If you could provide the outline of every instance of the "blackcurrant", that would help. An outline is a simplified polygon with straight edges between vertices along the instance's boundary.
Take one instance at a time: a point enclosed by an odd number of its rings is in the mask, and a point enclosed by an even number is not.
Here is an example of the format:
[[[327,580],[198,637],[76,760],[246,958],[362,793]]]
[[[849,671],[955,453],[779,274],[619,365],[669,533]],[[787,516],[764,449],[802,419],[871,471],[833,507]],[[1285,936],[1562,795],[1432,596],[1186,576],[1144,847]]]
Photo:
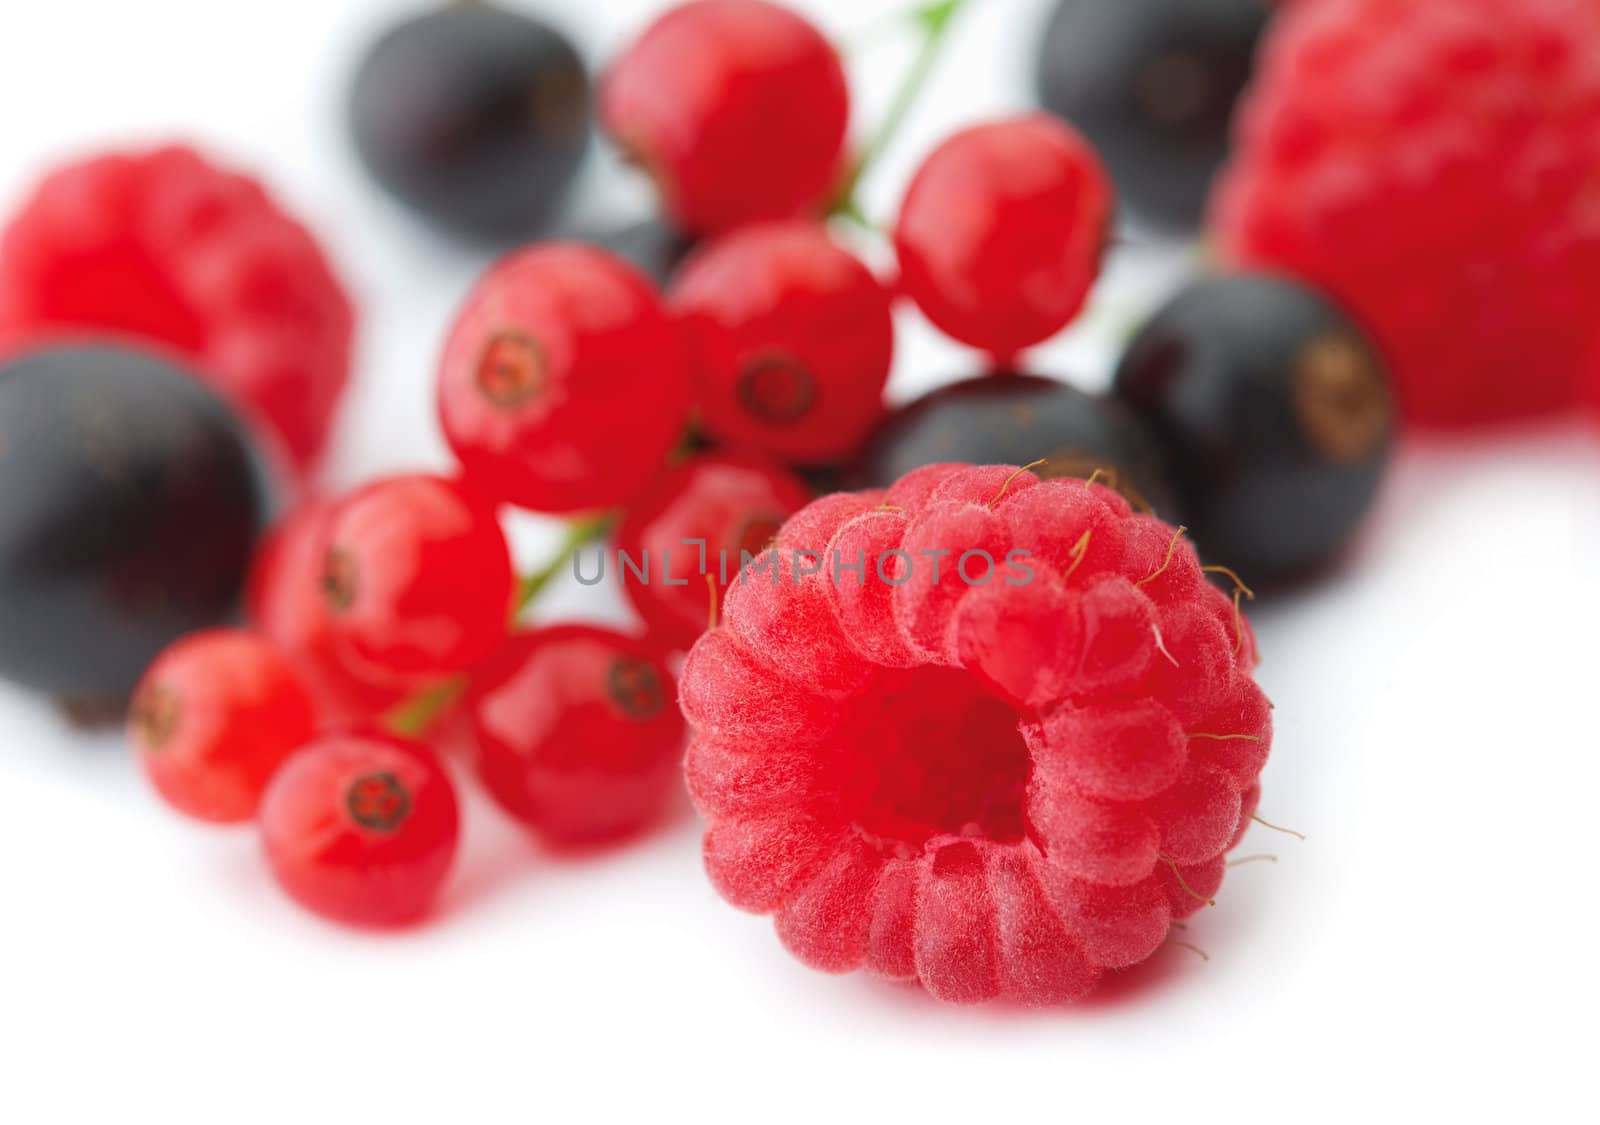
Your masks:
[[[884,486],[922,465],[947,461],[1023,465],[1043,458],[1046,463],[1033,470],[1038,476],[1094,477],[1171,522],[1179,519],[1161,451],[1136,417],[1120,404],[1055,381],[1031,375],[1001,373],[970,378],[936,390],[892,412],[873,434],[849,475],[860,486]]]
[[[1349,539],[1378,489],[1395,431],[1394,399],[1379,355],[1360,329],[1322,297],[1288,280],[1258,274],[1203,279],[1186,288],[1155,316],[1133,342],[1116,372],[1114,393],[1149,423],[1172,457],[1174,481],[1198,545],[1208,561],[1233,567],[1249,582],[1267,583],[1292,579],[1329,561]]]
[[[1046,28],[1039,56],[1037,80],[1041,104],[1075,124],[1101,151],[1124,202],[1141,217],[1161,227],[1192,229],[1199,225],[1214,174],[1226,156],[1233,108],[1250,79],[1257,42],[1270,14],[1268,0],[1062,0]]]
[[[182,634],[225,621],[235,610],[252,548],[270,507],[268,479],[240,421],[198,379],[154,355],[108,346],[63,346],[23,354],[0,368],[0,675],[80,707],[104,712],[120,707],[154,656]]]
[[[442,228],[486,242],[505,243],[530,235],[553,216],[581,164],[589,142],[591,89],[582,59],[567,38],[543,22],[488,4],[461,1],[397,24],[374,45],[359,66],[348,102],[349,125],[358,153],[374,177],[396,197]]]

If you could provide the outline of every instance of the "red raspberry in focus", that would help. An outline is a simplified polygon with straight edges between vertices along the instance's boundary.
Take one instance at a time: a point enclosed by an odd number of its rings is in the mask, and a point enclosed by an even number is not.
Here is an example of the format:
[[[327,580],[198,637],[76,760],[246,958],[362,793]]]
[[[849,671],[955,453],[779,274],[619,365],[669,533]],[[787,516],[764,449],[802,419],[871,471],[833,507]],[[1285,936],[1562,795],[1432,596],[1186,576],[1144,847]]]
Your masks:
[[[618,579],[655,639],[672,646],[686,648],[707,628],[711,595],[703,575],[714,575],[719,591],[738,580],[742,555],[760,556],[788,518],[808,503],[811,495],[804,481],[781,468],[752,456],[710,454],[697,457],[662,475],[628,510],[617,532]],[[623,568],[622,556],[631,561],[645,577]]]
[[[327,516],[323,534],[320,582],[324,612],[337,654],[363,675],[379,682],[412,684],[467,670],[487,654],[505,635],[515,581],[509,549],[495,509],[458,481],[417,474],[379,479],[337,502]]]
[[[583,625],[562,625],[513,635],[476,673],[466,701],[478,771],[490,793],[512,815],[559,844],[583,844],[607,841],[638,831],[657,815],[678,779],[683,745],[684,722],[675,702],[673,679],[656,651],[641,641],[607,629]]]
[[[1048,114],[1034,114],[971,127],[947,139],[922,165],[907,190],[893,234],[901,271],[901,286],[934,325],[953,338],[1005,360],[1059,332],[1078,313],[1098,275],[1113,216],[1113,187],[1095,151],[1076,131]]]
[[[686,767],[691,793],[709,822],[704,851],[712,882],[734,906],[775,916],[779,937],[804,962],[835,973],[863,967],[886,977],[919,980],[936,998],[967,1002],[1000,996],[1035,1005],[1069,1000],[1090,990],[1103,971],[1142,962],[1164,942],[1171,922],[1195,911],[1220,885],[1225,859],[1253,808],[1271,734],[1269,705],[1251,678],[1255,647],[1231,600],[1206,582],[1191,547],[1173,530],[1104,487],[997,466],[934,465],[909,473],[887,491],[830,496],[799,512],[779,534],[775,555],[782,581],[750,581],[729,591],[721,627],[696,643],[684,670],[680,697],[693,734]],[[830,567],[793,581],[792,551],[822,552]],[[864,580],[831,567],[866,560]]]
[[[356,724],[373,719],[404,701],[409,693],[405,686],[374,679],[351,666],[339,653],[333,620],[324,608],[323,576],[326,520],[335,503],[324,499],[308,499],[289,513],[258,544],[246,588],[247,617],[253,627],[272,642],[300,670],[301,678],[315,702],[317,714],[324,724]]]
[[[765,0],[693,0],[671,8],[610,66],[600,88],[600,117],[607,131],[654,179],[664,207],[681,229],[703,235],[749,222],[820,212],[840,179],[849,114],[848,84],[837,53],[817,29],[793,12]]]
[[[313,912],[336,921],[365,926],[394,926],[414,921],[426,911],[452,865],[459,834],[458,802],[450,779],[424,746],[378,735],[327,735],[301,749],[283,766],[265,794],[260,819],[265,852],[274,876],[290,896]]]
[[[475,287],[451,330],[439,372],[438,407],[443,429],[467,479],[487,495],[535,511],[562,513],[609,507],[630,499],[659,467],[687,424],[689,375],[679,336],[649,280],[618,257],[590,246],[556,243],[529,248],[501,260]]]
[[[0,341],[9,347],[41,338],[110,333],[169,345],[252,417],[264,422],[302,470],[310,465],[322,449],[349,373],[354,312],[313,236],[252,179],[217,166],[188,148],[168,147],[146,152],[112,153],[62,167],[45,178],[0,237]]]
[[[194,634],[167,648],[149,668],[131,700],[128,734],[154,787],[169,804],[194,818],[225,823],[253,818],[263,791],[280,764],[314,734],[316,719],[311,697],[292,664],[268,641],[244,630],[220,629]]]
[[[1242,113],[1236,154],[1213,203],[1220,247],[1237,262],[1296,274],[1321,288],[1375,335],[1395,376],[1403,413],[1426,424],[1467,425],[1549,411],[1570,404],[1580,361],[1600,334],[1590,296],[1600,288],[1600,214],[1594,205],[1594,169],[1600,165],[1600,6],[1589,0],[1462,0],[1436,5],[1393,0],[1344,0],[1288,6],[1272,25],[1256,83]]]
[[[695,379],[695,401],[705,428],[724,443],[754,448],[802,465],[835,462],[854,453],[883,411],[883,393],[893,357],[894,337],[890,294],[861,262],[832,241],[821,225],[810,220],[747,227],[701,249],[682,267],[671,290],[671,303],[681,318]]]

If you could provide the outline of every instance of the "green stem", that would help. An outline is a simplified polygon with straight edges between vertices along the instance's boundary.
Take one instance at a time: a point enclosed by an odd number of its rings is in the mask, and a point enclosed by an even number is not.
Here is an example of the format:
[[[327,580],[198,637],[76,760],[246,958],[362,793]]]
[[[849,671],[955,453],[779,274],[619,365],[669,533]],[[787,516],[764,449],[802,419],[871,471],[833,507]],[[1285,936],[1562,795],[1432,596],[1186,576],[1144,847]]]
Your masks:
[[[455,676],[431,685],[395,707],[384,717],[384,725],[394,734],[407,738],[420,738],[467,686],[466,676]]]
[[[420,738],[461,694],[469,684],[466,676],[458,675],[439,681],[421,690],[389,711],[383,721],[386,728],[396,735],[408,738]],[[608,514],[571,524],[559,547],[556,555],[546,566],[522,578],[517,588],[512,616],[513,622],[571,562],[581,548],[603,537],[610,529],[614,519]]]
[[[557,551],[556,556],[544,567],[523,577],[518,586],[513,611],[514,619],[539,597],[543,590],[568,567],[579,550],[605,536],[612,526],[613,518],[610,513],[571,524]]]
[[[930,78],[955,16],[968,0],[934,0],[918,7],[909,14],[909,19],[921,29],[922,41],[915,59],[882,120],[853,164],[832,208],[834,214],[859,219],[863,214],[854,197],[861,181],[869,168],[893,142]]]

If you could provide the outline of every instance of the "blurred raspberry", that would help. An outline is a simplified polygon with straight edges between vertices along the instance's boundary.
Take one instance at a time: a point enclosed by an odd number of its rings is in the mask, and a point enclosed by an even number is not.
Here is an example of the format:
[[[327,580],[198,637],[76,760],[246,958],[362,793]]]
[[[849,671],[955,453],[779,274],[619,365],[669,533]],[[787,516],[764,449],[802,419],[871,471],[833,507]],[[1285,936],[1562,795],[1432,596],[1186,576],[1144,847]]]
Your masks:
[[[8,350],[41,339],[64,336],[111,335],[161,342],[186,358],[248,415],[268,425],[275,441],[303,471],[322,449],[349,372],[354,312],[315,239],[253,180],[213,164],[187,147],[166,147],[151,151],[109,153],[59,168],[45,177],[0,236],[0,347]]]
[[[1238,150],[1212,207],[1223,253],[1244,264],[1285,270],[1321,287],[1375,334],[1396,375],[1403,413],[1421,423],[1458,426],[1549,412],[1571,404],[1582,359],[1600,332],[1591,306],[1600,283],[1600,55],[1600,5],[1591,0],[1454,0],[1446,4],[1408,0],[1318,0],[1285,6],[1270,30],[1259,75],[1238,127]]]

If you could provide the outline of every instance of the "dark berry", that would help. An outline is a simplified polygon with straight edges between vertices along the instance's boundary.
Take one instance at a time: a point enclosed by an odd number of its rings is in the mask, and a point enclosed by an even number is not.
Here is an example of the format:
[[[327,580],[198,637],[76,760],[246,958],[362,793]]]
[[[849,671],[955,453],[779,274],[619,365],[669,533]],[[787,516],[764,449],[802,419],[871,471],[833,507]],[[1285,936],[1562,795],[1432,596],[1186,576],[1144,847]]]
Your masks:
[[[426,747],[385,737],[369,735],[327,735],[303,747],[280,769],[264,796],[259,818],[265,851],[275,878],[292,898],[319,915],[354,925],[391,926],[412,922],[425,913],[452,865],[459,834],[459,809],[452,782]]]
[[[908,187],[892,234],[901,272],[901,286],[933,324],[952,338],[1006,360],[1056,334],[1078,313],[1099,273],[1113,212],[1112,188],[1095,152],[1079,134],[1047,114],[1031,114],[973,126],[950,137],[926,159]]]
[[[1270,16],[1268,0],[1062,0],[1048,24],[1039,57],[1038,82],[1041,103],[1079,128],[1102,153],[1123,200],[1142,217],[1162,226],[1188,230],[1199,226],[1213,179],[1226,156],[1234,106],[1250,79],[1256,44]]]
[[[1024,374],[997,374],[975,377],[942,387],[894,411],[873,434],[851,474],[861,486],[886,486],[916,468],[934,463],[1027,464],[1044,459],[1033,471],[1039,477],[1095,477],[1132,501],[1175,523],[1178,514],[1164,459],[1149,430],[1123,405],[1052,380]]]
[[[323,610],[338,655],[368,677],[400,683],[417,682],[466,670],[487,654],[503,636],[511,608],[514,578],[508,546],[495,509],[460,482],[430,475],[414,474],[384,478],[363,487],[333,505],[322,532],[320,583]]]
[[[264,789],[282,762],[316,733],[316,714],[309,690],[288,658],[261,636],[239,629],[216,629],[185,637],[160,655],[140,683],[131,703],[127,733],[153,785],[168,803],[190,816],[216,822],[236,822],[253,818]]]
[[[182,635],[225,621],[235,612],[255,539],[267,518],[271,489],[241,422],[215,395],[182,368],[148,354],[110,346],[71,346],[25,353],[0,370],[0,675],[86,708],[114,708],[121,704],[155,656]]]
[[[829,464],[851,454],[883,412],[883,393],[895,351],[891,295],[866,266],[836,243],[818,222],[798,220],[783,223],[755,224],[705,244],[684,266],[670,292],[672,306],[680,316],[693,370],[695,399],[705,431],[722,443],[761,451],[799,465]]]
[[[438,407],[443,430],[468,480],[484,493],[525,509],[557,513],[589,510],[622,504],[644,486],[682,435],[688,419],[691,378],[680,335],[649,279],[612,253],[577,243],[550,243],[519,251],[493,267],[470,294],[449,335],[439,371]]]
[[[553,841],[566,844],[597,843],[636,832],[657,815],[680,777],[684,726],[672,677],[655,648],[612,630],[583,625],[562,625],[513,635],[477,672],[465,706],[472,725],[478,771],[492,795],[508,812]]]
[[[813,25],[789,10],[766,0],[691,0],[671,7],[609,67],[601,86],[601,118],[623,151],[654,179],[664,209],[682,229],[703,235],[750,222],[820,212],[842,177],[850,103],[846,79],[837,51]]]
[[[1128,350],[1115,376],[1115,393],[1148,422],[1171,456],[1179,495],[1197,541],[1208,561],[1231,566],[1250,583],[1290,579],[1328,562],[1349,539],[1377,492],[1395,433],[1395,405],[1382,362],[1362,331],[1319,295],[1286,280],[1257,274],[1204,279],[1184,290],[1149,322]]]
[[[657,641],[687,648],[708,625],[710,593],[705,576],[714,577],[719,593],[738,579],[743,555],[760,556],[787,518],[808,503],[811,497],[805,482],[777,465],[753,456],[711,454],[695,457],[659,477],[629,508],[617,534],[618,580]],[[628,558],[637,570],[626,570],[621,559]]]
[[[486,3],[459,2],[410,19],[387,31],[362,61],[350,95],[349,120],[357,151],[375,178],[396,197],[442,228],[478,239],[506,243],[530,234],[553,215],[583,161],[590,133],[590,88],[583,62],[571,43],[557,30],[533,18]]]

